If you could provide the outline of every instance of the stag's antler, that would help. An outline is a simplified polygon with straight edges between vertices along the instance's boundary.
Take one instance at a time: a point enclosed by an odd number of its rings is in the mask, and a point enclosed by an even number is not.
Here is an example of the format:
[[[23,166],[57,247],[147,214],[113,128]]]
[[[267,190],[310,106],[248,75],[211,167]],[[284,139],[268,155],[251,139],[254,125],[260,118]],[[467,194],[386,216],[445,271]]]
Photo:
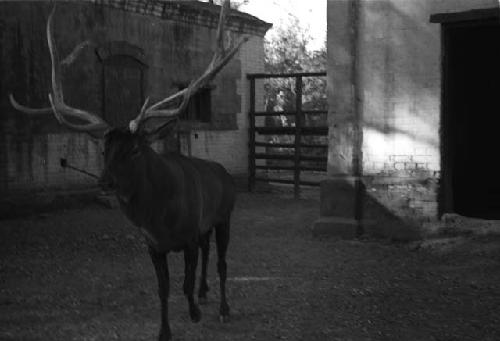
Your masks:
[[[143,123],[149,119],[155,117],[170,117],[179,115],[187,106],[191,97],[201,88],[207,85],[223,67],[227,64],[240,48],[250,37],[242,37],[239,42],[227,50],[224,48],[224,25],[226,14],[230,6],[230,0],[225,0],[221,9],[217,31],[217,46],[211,61],[202,76],[195,80],[186,88],[147,107],[147,101],[144,105],[143,108],[137,117],[129,123],[129,128],[131,132],[136,132]],[[172,109],[160,109],[160,107],[177,101],[180,98],[182,98],[181,104],[177,107]]]
[[[9,97],[13,107],[20,111],[30,114],[42,114],[53,113],[59,122],[73,129],[86,132],[99,131],[109,128],[108,124],[97,115],[86,111],[68,106],[64,101],[61,74],[62,68],[70,65],[90,42],[86,41],[76,46],[70,54],[60,62],[52,31],[52,24],[55,11],[55,6],[47,20],[47,40],[51,58],[52,70],[52,91],[49,95],[50,107],[36,109],[19,104],[11,93]],[[153,117],[171,117],[179,115],[187,106],[191,97],[201,88],[205,86],[230,60],[236,53],[243,43],[247,41],[249,37],[244,37],[230,49],[226,50],[224,44],[223,28],[226,15],[229,8],[229,0],[225,0],[222,6],[217,31],[217,46],[212,60],[203,74],[186,88],[148,107],[149,97],[145,102],[138,116],[129,123],[130,132],[135,133],[144,122]],[[177,108],[169,109],[160,109],[160,107],[177,101],[181,97],[181,103]],[[77,118],[86,122],[82,124],[70,123],[65,116]]]
[[[51,57],[52,71],[52,92],[48,95],[51,106],[50,107],[35,109],[19,104],[15,99],[11,93],[9,96],[12,106],[20,111],[30,114],[41,114],[54,113],[59,122],[71,128],[76,130],[89,132],[99,130],[104,130],[109,127],[107,123],[98,116],[89,112],[69,106],[64,102],[64,98],[61,75],[61,69],[73,63],[85,46],[92,44],[88,41],[83,42],[76,46],[70,54],[61,62],[59,62],[58,53],[52,31],[52,25],[55,9],[55,5],[48,19],[46,30],[48,45]],[[64,116],[70,116],[88,122],[83,124],[76,124],[68,121]]]

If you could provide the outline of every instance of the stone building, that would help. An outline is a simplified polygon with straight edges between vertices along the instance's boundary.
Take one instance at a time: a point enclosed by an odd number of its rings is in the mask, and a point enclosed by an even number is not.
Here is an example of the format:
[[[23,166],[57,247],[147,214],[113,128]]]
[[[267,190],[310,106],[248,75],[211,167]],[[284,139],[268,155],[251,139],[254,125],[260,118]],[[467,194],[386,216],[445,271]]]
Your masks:
[[[116,126],[124,125],[137,114],[147,95],[153,103],[179,90],[204,71],[212,56],[220,6],[194,1],[128,0],[88,0],[83,1],[58,1],[54,21],[54,35],[61,57],[65,56],[80,42],[90,39],[91,43],[64,73],[63,85],[67,104],[102,115],[107,121]],[[0,3],[0,190],[3,199],[18,194],[84,188],[96,185],[95,179],[60,166],[60,159],[66,159],[69,164],[98,175],[102,166],[101,146],[86,135],[69,131],[59,125],[51,115],[33,118],[18,112],[9,103],[8,94],[12,92],[18,101],[31,107],[47,107],[50,87],[50,63],[45,30],[47,18],[53,6],[52,1],[9,1]],[[180,150],[191,155],[220,161],[233,175],[245,174],[247,170],[247,91],[246,74],[264,71],[263,37],[271,25],[245,13],[231,11],[226,27],[235,43],[241,35],[249,35],[250,39],[216,78],[211,86],[200,93],[193,101],[183,120],[188,121],[180,137]],[[161,142],[154,147],[164,151],[166,143]]]
[[[498,144],[496,136],[500,120],[500,102],[497,98],[500,72],[500,26],[498,0],[377,0],[328,0],[328,35],[329,143],[328,180],[322,184],[321,218],[314,227],[317,232],[330,232],[351,236],[356,233],[369,232],[398,239],[415,238],[435,231],[450,214],[483,219],[500,219],[500,178],[497,173],[500,165],[496,153]]]

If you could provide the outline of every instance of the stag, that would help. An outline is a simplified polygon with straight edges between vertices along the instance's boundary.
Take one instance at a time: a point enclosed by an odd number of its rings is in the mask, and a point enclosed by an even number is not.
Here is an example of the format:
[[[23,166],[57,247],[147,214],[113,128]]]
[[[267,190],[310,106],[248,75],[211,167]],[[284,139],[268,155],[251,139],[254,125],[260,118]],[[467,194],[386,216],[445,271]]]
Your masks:
[[[10,95],[11,104],[20,111],[30,114],[53,114],[60,123],[71,129],[93,135],[104,139],[104,167],[100,180],[101,184],[114,188],[121,209],[131,222],[139,228],[144,235],[157,277],[161,310],[161,324],[159,340],[171,340],[171,332],[168,319],[169,275],[167,256],[170,251],[176,252],[183,251],[185,263],[184,293],[187,298],[190,317],[193,322],[201,320],[201,312],[194,298],[195,281],[199,248],[201,249],[202,265],[198,299],[201,304],[206,298],[208,289],[207,280],[207,267],[209,256],[209,240],[214,229],[218,259],[217,268],[220,280],[220,319],[225,322],[229,316],[225,285],[227,276],[226,253],[230,236],[230,219],[235,199],[235,191],[232,178],[224,168],[218,163],[172,153],[160,155],[149,146],[152,142],[170,131],[179,114],[186,109],[190,98],[211,80],[229,61],[248,38],[244,37],[237,44],[225,49],[223,28],[230,1],[225,1],[221,9],[217,31],[217,45],[212,59],[204,73],[186,88],[149,106],[147,98],[136,118],[131,121],[128,127],[112,127],[99,116],[84,110],[71,107],[64,100],[61,73],[78,55],[87,42],[78,45],[67,57],[60,61],[52,31],[55,6],[48,18],[46,30],[52,68],[52,92],[48,95],[50,107],[35,109],[20,104]],[[150,118],[164,118],[161,124],[153,122]],[[149,121],[157,126],[152,129],[144,124]]]

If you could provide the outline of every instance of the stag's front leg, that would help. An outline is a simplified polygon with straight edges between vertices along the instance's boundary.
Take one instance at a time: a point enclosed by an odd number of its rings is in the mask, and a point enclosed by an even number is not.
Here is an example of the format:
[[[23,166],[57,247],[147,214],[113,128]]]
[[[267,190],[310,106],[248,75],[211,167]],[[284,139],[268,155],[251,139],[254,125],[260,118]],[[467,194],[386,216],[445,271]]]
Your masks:
[[[149,246],[149,253],[151,257],[155,270],[158,282],[158,292],[160,300],[161,306],[161,326],[160,333],[158,339],[160,341],[167,341],[171,340],[171,332],[168,319],[168,308],[169,286],[169,275],[168,264],[166,256],[166,253],[158,252],[153,248]]]
[[[201,312],[198,306],[194,300],[194,294],[196,273],[196,269],[198,261],[198,245],[195,243],[186,247],[184,251],[185,269],[185,275],[183,288],[189,305],[189,311],[192,322],[199,322],[201,318]]]

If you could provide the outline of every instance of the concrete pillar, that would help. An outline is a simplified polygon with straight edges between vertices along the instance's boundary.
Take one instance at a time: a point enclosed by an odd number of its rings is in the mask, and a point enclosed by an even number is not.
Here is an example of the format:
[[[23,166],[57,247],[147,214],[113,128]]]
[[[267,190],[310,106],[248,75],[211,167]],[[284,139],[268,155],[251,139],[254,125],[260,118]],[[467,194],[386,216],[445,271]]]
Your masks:
[[[354,238],[360,231],[363,186],[360,180],[362,173],[362,148],[361,109],[357,75],[357,53],[359,0],[328,0],[327,4],[328,8],[328,36],[327,40],[328,54],[328,65],[329,137],[328,168],[328,179],[321,183],[321,204],[320,217],[313,227],[313,233],[317,235],[326,234],[339,236],[345,238]]]

